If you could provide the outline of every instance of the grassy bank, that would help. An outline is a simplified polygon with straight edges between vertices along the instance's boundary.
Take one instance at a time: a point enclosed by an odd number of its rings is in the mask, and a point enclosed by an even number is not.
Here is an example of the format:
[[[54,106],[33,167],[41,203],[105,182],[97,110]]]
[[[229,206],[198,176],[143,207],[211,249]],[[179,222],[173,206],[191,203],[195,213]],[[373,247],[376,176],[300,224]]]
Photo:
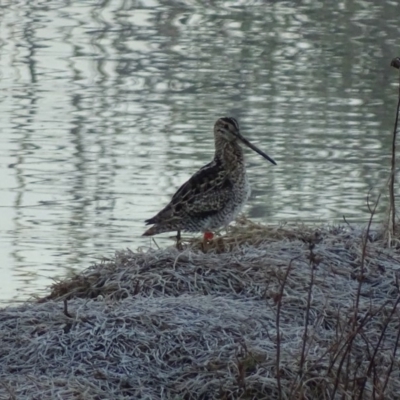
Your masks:
[[[396,398],[400,392],[400,358],[397,352],[400,330],[399,298],[400,254],[396,248],[388,248],[379,230],[367,232],[361,227],[344,226],[328,227],[272,227],[241,220],[222,240],[218,239],[203,249],[198,239],[185,242],[182,252],[172,248],[138,252],[125,251],[117,253],[114,259],[95,265],[81,274],[55,284],[50,294],[37,303],[0,310],[0,398],[21,399],[140,399],[207,399],[385,399]]]

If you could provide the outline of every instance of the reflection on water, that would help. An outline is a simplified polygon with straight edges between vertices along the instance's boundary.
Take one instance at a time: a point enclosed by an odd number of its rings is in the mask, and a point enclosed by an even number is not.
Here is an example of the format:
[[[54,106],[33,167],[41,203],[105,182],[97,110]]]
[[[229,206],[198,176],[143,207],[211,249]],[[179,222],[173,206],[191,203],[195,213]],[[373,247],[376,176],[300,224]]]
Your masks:
[[[271,166],[256,154],[248,153],[249,174],[253,190],[246,212],[253,218],[269,222],[296,221],[340,221],[344,214],[348,221],[364,221],[367,217],[365,199],[370,188],[383,189],[389,163],[390,134],[394,117],[397,89],[396,73],[387,66],[398,50],[400,4],[387,0],[318,3],[311,1],[188,1],[41,2],[30,5],[10,1],[3,3],[0,30],[0,114],[1,209],[0,276],[0,300],[7,301],[26,298],[30,293],[41,293],[53,279],[88,266],[95,257],[112,255],[116,249],[150,245],[149,240],[140,237],[144,227],[143,221],[164,206],[179,185],[213,156],[212,127],[216,118],[227,115],[240,119],[243,133],[278,162],[278,167]],[[167,234],[156,239],[161,246],[170,243]]]

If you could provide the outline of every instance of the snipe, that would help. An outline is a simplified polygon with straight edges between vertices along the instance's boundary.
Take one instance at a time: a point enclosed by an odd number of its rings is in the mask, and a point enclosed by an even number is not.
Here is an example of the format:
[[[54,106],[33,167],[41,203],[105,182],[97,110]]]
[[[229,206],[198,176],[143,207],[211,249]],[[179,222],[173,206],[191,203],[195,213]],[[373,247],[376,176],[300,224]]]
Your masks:
[[[181,231],[196,232],[203,232],[205,241],[213,237],[212,232],[222,227],[227,227],[230,222],[234,220],[245,204],[250,194],[250,187],[246,172],[243,150],[239,143],[246,145],[272,163],[276,165],[275,161],[248,141],[240,132],[237,119],[225,117],[217,120],[214,127],[215,149],[214,159],[198,171],[185,183],[179,188],[168,205],[153,217],[144,222],[148,225],[154,225],[144,232],[143,236],[150,236],[164,232],[177,231],[178,242]]]

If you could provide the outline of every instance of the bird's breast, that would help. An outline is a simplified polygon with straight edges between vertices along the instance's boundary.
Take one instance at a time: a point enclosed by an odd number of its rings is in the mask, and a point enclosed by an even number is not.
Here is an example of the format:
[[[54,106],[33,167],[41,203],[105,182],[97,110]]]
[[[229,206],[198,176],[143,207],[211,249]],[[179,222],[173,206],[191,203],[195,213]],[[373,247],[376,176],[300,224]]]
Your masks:
[[[243,206],[247,201],[251,193],[251,190],[249,182],[247,175],[245,171],[243,171],[243,173],[237,176],[233,183],[233,197],[234,201],[238,206],[243,207]]]

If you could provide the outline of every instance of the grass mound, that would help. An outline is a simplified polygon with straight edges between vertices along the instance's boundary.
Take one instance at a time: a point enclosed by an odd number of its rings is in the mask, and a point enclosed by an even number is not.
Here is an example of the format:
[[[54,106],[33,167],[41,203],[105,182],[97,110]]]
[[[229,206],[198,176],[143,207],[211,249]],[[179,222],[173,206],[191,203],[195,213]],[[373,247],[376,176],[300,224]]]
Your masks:
[[[361,228],[341,227],[268,227],[242,219],[222,238],[218,238],[205,246],[198,240],[186,241],[182,251],[172,248],[135,253],[128,250],[117,253],[114,259],[93,266],[81,274],[55,284],[50,295],[38,302],[0,311],[0,398],[81,399],[139,398],[158,399],[375,399],[395,398],[400,390],[400,361],[397,351],[400,333],[399,294],[400,253],[387,247],[378,232],[366,234]]]

